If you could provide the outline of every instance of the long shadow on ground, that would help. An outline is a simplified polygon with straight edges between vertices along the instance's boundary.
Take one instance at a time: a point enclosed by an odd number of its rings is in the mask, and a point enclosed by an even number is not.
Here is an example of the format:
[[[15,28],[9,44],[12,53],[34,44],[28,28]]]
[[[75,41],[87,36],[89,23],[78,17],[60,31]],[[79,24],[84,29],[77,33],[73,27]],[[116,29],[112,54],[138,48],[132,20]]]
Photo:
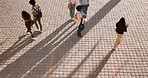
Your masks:
[[[85,62],[86,60],[87,62],[87,60],[91,55],[94,51],[101,40],[102,39],[100,39],[91,50],[88,54],[81,62],[82,63],[78,63],[80,64],[75,68],[74,69],[66,78],[72,78],[73,74],[74,76],[75,74]]]
[[[5,77],[19,78],[30,69],[31,69],[32,65],[33,66],[46,55],[50,52],[50,50],[49,52],[50,48],[47,48],[45,49],[46,44],[54,38],[64,27],[68,25],[71,21],[67,20],[69,21],[67,21],[63,24],[56,30],[42,41],[38,43],[38,44],[33,47],[22,56],[14,62],[6,67],[5,69],[0,72],[0,77],[7,78]],[[9,59],[10,58],[15,54],[22,49],[27,45],[28,45],[32,42],[34,41],[32,40],[31,40],[28,38],[19,43],[19,41],[25,36],[21,36],[23,37],[19,38],[19,40],[15,42],[16,43],[2,54],[3,56],[0,57],[1,59],[1,61],[2,65],[4,61]],[[57,38],[51,42],[51,44],[57,39],[59,38]],[[23,71],[20,70],[22,69]],[[42,52],[44,53],[41,53]]]
[[[6,61],[7,60],[12,57],[18,52],[24,48],[26,46],[32,43],[34,40],[31,39],[31,37],[29,37],[25,39],[22,41],[22,39],[27,35],[23,35],[21,36],[20,36],[16,42],[8,49],[3,53],[0,55],[0,65],[4,64]],[[36,31],[32,33],[36,36],[34,37],[36,37],[41,34],[40,32]]]
[[[97,78],[98,75],[101,71],[107,62],[111,55],[114,51],[113,49],[112,49],[101,62],[93,72],[89,72],[91,73],[88,75],[89,76],[85,78]]]
[[[52,66],[50,66],[51,67],[58,63],[71,48],[81,39],[76,36],[76,28],[75,28],[68,33],[65,37],[58,41],[57,41],[65,32],[71,28],[71,26],[68,28],[62,33],[57,37],[55,39],[56,34],[64,28],[68,23],[69,22],[66,22],[55,31],[39,43],[33,47],[22,56],[14,62],[6,67],[5,69],[0,72],[0,77],[5,78],[9,77],[12,78],[18,78],[22,77],[27,78],[39,78],[43,77],[44,74],[49,71],[49,68],[50,63],[52,63]],[[121,1],[122,0],[111,0],[101,9],[91,18],[86,22],[85,26],[87,27],[84,33],[84,35],[88,33],[105,15]],[[91,27],[90,25],[89,23],[91,23]],[[52,58],[54,55],[54,59]],[[54,60],[51,60],[52,59]]]

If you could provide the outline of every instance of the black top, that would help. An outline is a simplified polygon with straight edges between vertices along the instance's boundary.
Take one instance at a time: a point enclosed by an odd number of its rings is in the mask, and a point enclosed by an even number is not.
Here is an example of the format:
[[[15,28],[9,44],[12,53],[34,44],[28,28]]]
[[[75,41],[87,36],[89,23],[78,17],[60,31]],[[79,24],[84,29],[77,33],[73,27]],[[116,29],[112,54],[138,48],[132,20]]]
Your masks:
[[[126,25],[120,22],[116,23],[116,32],[119,34],[124,34],[124,32],[127,32],[127,28]]]

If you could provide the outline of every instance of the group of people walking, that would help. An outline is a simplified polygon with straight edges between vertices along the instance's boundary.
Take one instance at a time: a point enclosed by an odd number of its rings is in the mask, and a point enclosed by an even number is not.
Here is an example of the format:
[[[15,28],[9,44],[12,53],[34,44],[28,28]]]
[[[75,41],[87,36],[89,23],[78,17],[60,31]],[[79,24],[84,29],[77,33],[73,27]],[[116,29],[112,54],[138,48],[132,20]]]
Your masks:
[[[35,0],[31,0],[29,2],[32,5],[31,11],[32,11],[32,14],[31,15],[27,11],[23,11],[21,12],[22,18],[21,19],[24,22],[27,29],[27,32],[29,32],[31,34],[32,39],[35,39],[34,35],[33,34],[31,30],[32,26],[35,23],[35,24],[38,30],[41,32],[42,32],[41,16],[42,17],[42,13],[39,5],[36,5],[36,1]],[[33,16],[33,19],[31,18],[31,15]],[[37,24],[38,21],[38,24]],[[38,25],[39,24],[39,26]],[[40,27],[39,26],[40,26]]]
[[[77,35],[78,37],[82,37],[81,32],[84,28],[84,24],[86,21],[87,16],[87,12],[89,5],[89,0],[68,0],[68,6],[70,14],[70,20],[75,20],[76,22],[76,26],[78,27],[77,31]],[[32,6],[32,10],[31,8],[32,14],[31,15],[28,12],[24,11],[22,11],[21,16],[22,14],[22,19],[25,23],[26,29],[27,27],[27,33],[28,31],[31,35],[32,39],[34,39],[34,36],[32,32],[31,33],[31,28],[34,23],[35,23],[36,26],[39,31],[42,32],[42,26],[41,21],[42,13],[39,5],[36,5],[36,1],[34,0],[30,0],[29,2]],[[116,30],[115,30],[117,34],[117,38],[114,44],[113,49],[114,51],[120,43],[122,39],[122,37],[125,31],[126,32],[127,32],[127,28],[128,26],[125,21],[125,19],[123,16],[116,24]],[[40,27],[38,27],[37,21],[38,22]],[[33,17],[33,19],[31,19],[31,16],[32,15]],[[74,11],[77,10],[76,12]]]
[[[84,28],[84,24],[86,20],[88,7],[89,7],[89,0],[68,0],[68,6],[70,13],[70,20],[75,20],[76,22],[76,26],[78,26],[77,35],[78,37],[82,37],[81,32]],[[115,42],[112,50],[115,50],[120,43],[122,39],[122,37],[125,31],[126,32],[127,32],[127,28],[128,26],[125,21],[125,19],[123,16],[116,24],[116,29],[115,29],[117,36],[117,38]],[[75,14],[75,10],[76,8],[77,12]]]

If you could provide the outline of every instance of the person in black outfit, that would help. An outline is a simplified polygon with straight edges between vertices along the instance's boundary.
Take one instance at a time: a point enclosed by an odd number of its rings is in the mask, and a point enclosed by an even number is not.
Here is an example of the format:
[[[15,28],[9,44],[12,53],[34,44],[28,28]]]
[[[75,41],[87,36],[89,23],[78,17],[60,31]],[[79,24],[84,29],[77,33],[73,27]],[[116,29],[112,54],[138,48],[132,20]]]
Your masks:
[[[121,42],[123,34],[125,33],[123,32],[127,32],[127,26],[125,22],[125,18],[123,17],[119,20],[120,21],[116,23],[116,30],[115,30],[117,34],[117,38],[113,48],[115,50],[119,43]]]
[[[32,25],[33,21],[31,18],[30,14],[28,12],[24,11],[23,10],[21,14],[22,16],[21,20],[25,22],[25,25],[27,29],[27,32],[30,32],[32,39],[36,39],[35,38],[32,32],[31,31],[31,27],[33,24]]]

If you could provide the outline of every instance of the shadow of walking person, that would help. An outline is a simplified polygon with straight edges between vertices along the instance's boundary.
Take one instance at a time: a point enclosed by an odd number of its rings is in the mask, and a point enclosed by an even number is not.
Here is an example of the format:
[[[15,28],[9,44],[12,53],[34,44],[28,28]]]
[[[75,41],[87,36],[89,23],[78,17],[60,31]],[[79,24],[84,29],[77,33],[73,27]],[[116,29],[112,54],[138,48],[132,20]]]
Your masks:
[[[107,62],[108,60],[111,56],[111,54],[116,50],[112,49],[101,62],[99,65],[100,66],[96,66],[98,67],[92,72],[89,73],[91,74],[87,75],[89,76],[85,78],[97,78],[98,75],[101,71]]]
[[[22,41],[21,40],[27,35],[23,35],[17,38],[19,39],[8,49],[0,55],[0,65],[4,64],[6,61],[7,60],[13,56],[14,55],[21,50],[26,46],[32,43],[34,40],[30,39],[30,37],[27,38]],[[35,37],[36,37],[42,33],[36,31],[33,33]],[[21,41],[21,42],[20,43],[20,41]]]

